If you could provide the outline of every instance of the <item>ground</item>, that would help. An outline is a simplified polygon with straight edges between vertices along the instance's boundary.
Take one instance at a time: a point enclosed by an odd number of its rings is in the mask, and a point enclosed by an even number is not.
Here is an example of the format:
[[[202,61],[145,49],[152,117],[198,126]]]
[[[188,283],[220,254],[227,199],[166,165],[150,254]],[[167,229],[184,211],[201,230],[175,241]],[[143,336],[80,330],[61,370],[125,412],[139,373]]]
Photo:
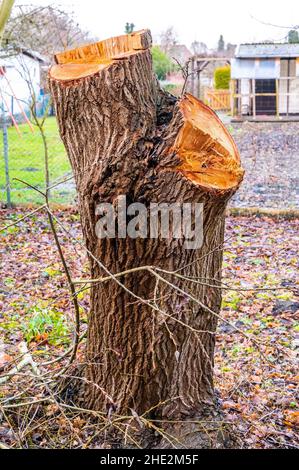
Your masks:
[[[231,202],[232,207],[248,207],[288,209],[298,209],[299,203],[299,168],[298,164],[299,152],[299,122],[283,122],[261,123],[246,122],[240,123],[228,124],[228,128],[235,140],[241,155],[242,163],[246,171],[244,180],[240,190],[236,193]]]
[[[298,287],[296,283],[297,265],[296,250],[298,221],[266,218],[228,217],[226,228],[224,262],[224,282],[227,287],[223,291],[222,320],[218,329],[215,362],[215,388],[224,410],[224,422],[232,424],[242,447],[272,448],[282,447],[299,448],[298,424],[299,410],[296,394],[299,378],[296,362],[297,335],[299,331],[298,312]],[[0,347],[0,378],[11,369],[14,360],[18,363],[20,359],[18,347],[22,341],[26,340],[32,355],[44,377],[53,372],[60,371],[60,362],[45,364],[63,353],[70,345],[73,327],[73,313],[65,280],[45,214],[39,213],[0,233],[0,250],[2,255],[0,293],[0,333],[3,343]],[[13,394],[20,393],[18,401],[42,400],[41,385],[37,386],[30,367],[26,366],[19,374],[0,386],[0,409],[5,412],[0,419],[0,444],[16,447],[96,447],[103,428],[103,418],[91,422],[85,414],[69,409],[61,409],[51,402],[34,406],[11,407]],[[87,271],[86,257],[81,245],[75,244],[60,229],[60,237],[74,278],[81,278]],[[59,219],[71,232],[75,240],[81,240],[79,217],[75,210],[56,213]],[[0,227],[11,223],[24,215],[24,210],[1,210],[0,215]],[[82,331],[84,331],[88,308],[88,294],[79,294],[81,311]],[[83,344],[78,357],[82,358]],[[252,289],[277,289],[275,290],[247,290]]]

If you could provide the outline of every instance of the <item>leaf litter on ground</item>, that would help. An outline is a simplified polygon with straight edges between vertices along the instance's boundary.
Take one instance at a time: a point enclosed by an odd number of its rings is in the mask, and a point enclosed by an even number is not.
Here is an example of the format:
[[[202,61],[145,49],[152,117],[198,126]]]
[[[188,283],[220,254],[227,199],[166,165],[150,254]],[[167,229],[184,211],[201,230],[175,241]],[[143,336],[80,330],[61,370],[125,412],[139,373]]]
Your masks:
[[[223,407],[225,420],[231,424],[241,438],[242,446],[256,448],[299,447],[298,428],[299,424],[298,373],[299,320],[298,315],[298,221],[265,217],[227,217],[223,268],[223,298],[221,315],[227,322],[219,322],[216,340],[215,365],[215,386],[217,396]],[[74,317],[67,284],[45,213],[40,212],[0,233],[1,270],[0,291],[0,375],[7,372],[17,362],[20,342],[26,341],[35,361],[50,361],[59,356],[71,346]],[[58,414],[56,404],[49,404],[47,408],[47,418],[54,421],[53,428],[61,429],[55,437],[41,426],[39,432],[28,430],[22,433],[27,446],[38,447],[81,446],[80,442],[91,442],[89,424],[77,415],[71,424]],[[63,249],[74,279],[88,277],[88,262],[82,246],[74,244],[66,234],[58,228]],[[80,220],[75,210],[58,211],[56,215],[71,232],[75,239],[81,240]],[[0,418],[0,441],[7,445],[17,447],[21,445],[13,429],[6,419]],[[0,210],[0,227],[10,224],[25,214],[21,209]],[[83,331],[87,321],[89,303],[87,290],[79,295],[82,326]],[[0,391],[0,400],[7,400],[12,394],[11,384],[7,381]],[[70,425],[75,436],[70,444],[67,436]],[[84,343],[79,349],[79,357],[84,357]]]

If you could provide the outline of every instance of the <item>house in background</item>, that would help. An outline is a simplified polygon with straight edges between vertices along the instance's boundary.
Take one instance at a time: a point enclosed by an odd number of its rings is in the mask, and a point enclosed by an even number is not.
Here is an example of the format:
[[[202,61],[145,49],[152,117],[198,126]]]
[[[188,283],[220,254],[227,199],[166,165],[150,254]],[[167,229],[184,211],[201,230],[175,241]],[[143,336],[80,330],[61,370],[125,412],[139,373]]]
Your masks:
[[[231,104],[233,117],[251,119],[274,118],[299,119],[299,44],[281,43],[283,44],[271,43],[260,43],[256,44],[241,44],[236,51],[235,58],[231,60],[231,80],[232,102]]]
[[[43,99],[43,89],[41,81],[42,69],[48,62],[38,53],[30,50],[23,50],[19,53],[8,57],[0,57],[0,95],[1,113],[5,112],[6,115],[18,117],[20,114],[20,104],[28,115],[32,101],[32,91],[34,94],[37,108]]]

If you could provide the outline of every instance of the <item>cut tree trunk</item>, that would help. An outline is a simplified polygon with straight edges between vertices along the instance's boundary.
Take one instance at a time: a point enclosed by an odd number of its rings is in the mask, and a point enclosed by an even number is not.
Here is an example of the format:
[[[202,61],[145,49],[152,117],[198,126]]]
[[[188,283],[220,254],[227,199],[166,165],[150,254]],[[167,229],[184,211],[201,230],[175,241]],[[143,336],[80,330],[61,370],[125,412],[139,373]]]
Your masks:
[[[56,55],[56,64],[50,69],[49,82],[56,109],[60,132],[73,168],[78,194],[83,233],[89,254],[91,279],[107,276],[107,270],[114,274],[129,270],[126,275],[91,285],[91,303],[88,328],[84,390],[80,395],[85,407],[118,415],[145,415],[148,419],[187,420],[199,418],[215,406],[213,383],[213,361],[216,329],[221,300],[221,273],[225,207],[242,181],[243,173],[238,152],[233,140],[214,112],[190,94],[184,94],[179,100],[161,89],[153,73],[150,48],[151,38],[149,31],[145,30],[83,47]],[[140,238],[121,237],[99,239],[96,234],[96,208],[101,201],[116,204],[120,195],[126,195],[126,203],[139,202],[149,208],[151,203],[203,203],[203,244],[200,248],[188,249],[180,238]],[[153,266],[152,270],[133,270],[142,266]]]

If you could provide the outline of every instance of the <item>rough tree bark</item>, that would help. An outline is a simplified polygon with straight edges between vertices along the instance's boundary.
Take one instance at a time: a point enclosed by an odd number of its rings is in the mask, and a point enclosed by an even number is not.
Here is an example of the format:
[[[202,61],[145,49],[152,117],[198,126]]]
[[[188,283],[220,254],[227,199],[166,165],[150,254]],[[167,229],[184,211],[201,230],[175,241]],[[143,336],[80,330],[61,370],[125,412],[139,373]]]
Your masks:
[[[221,301],[221,290],[217,287],[221,280],[222,246],[224,235],[224,215],[227,202],[237,189],[243,177],[238,151],[232,139],[216,115],[200,101],[187,93],[178,99],[161,90],[153,73],[150,49],[151,39],[149,31],[145,30],[56,55],[56,64],[50,69],[49,82],[55,105],[61,135],[73,168],[78,192],[83,233],[90,255],[90,271],[92,280],[107,274],[96,261],[97,257],[113,274],[141,266],[154,266],[200,280],[195,283],[160,272],[175,288],[163,282],[147,271],[132,272],[118,279],[139,298],[152,301],[155,295],[160,312],[133,296],[114,280],[92,285],[87,347],[86,381],[81,397],[86,407],[116,414],[146,413],[151,418],[174,420],[198,419],[216,406],[213,385],[213,361],[216,325]],[[197,249],[185,249],[182,239],[120,238],[98,240],[95,231],[97,220],[96,207],[100,201],[116,204],[118,195],[126,195],[127,203],[140,202],[149,207],[150,203],[203,202],[203,245]],[[195,300],[182,293],[180,289],[193,296]]]

